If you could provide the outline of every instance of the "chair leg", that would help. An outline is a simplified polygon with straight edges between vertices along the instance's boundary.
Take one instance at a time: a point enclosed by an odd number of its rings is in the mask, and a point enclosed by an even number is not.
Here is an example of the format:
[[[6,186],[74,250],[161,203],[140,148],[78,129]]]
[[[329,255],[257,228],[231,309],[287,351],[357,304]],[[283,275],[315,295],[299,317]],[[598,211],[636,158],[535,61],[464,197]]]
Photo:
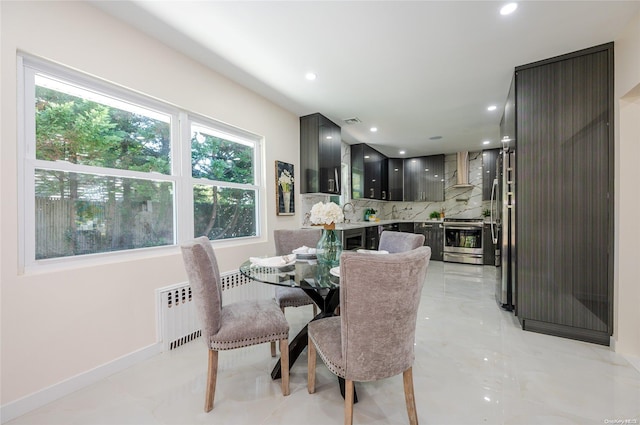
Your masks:
[[[410,425],[418,425],[417,411],[415,402],[413,381],[412,372],[412,368],[410,367],[403,372],[403,377],[405,398],[406,402],[407,410]]]
[[[289,385],[289,348],[288,339],[280,339],[281,367],[281,380],[282,392],[284,396],[288,396],[290,394]]]
[[[277,342],[273,341],[270,343],[271,347],[271,357],[275,357],[276,355],[276,343]],[[284,315],[284,307],[280,307],[281,310]]]
[[[317,306],[314,302],[313,307],[313,317],[316,317],[318,313],[317,312]]]
[[[345,380],[345,394],[344,401],[345,399],[344,422],[345,425],[352,425],[353,421],[353,412],[354,390],[354,384],[352,380]]]
[[[206,392],[205,399],[205,412],[209,412],[213,409],[215,392],[217,376],[218,360],[218,351],[213,350],[209,348],[208,365],[208,371]]]
[[[313,394],[315,391],[316,363],[316,351],[315,346],[310,338],[308,338],[308,393]]]

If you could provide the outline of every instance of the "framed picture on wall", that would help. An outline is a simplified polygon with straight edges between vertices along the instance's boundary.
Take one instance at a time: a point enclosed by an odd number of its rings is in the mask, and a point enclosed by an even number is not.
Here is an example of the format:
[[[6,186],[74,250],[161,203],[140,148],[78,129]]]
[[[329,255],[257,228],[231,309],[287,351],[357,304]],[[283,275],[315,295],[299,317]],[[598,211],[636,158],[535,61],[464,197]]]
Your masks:
[[[295,211],[294,184],[294,165],[289,163],[279,161],[275,161],[276,191],[276,195],[277,215],[294,215]]]

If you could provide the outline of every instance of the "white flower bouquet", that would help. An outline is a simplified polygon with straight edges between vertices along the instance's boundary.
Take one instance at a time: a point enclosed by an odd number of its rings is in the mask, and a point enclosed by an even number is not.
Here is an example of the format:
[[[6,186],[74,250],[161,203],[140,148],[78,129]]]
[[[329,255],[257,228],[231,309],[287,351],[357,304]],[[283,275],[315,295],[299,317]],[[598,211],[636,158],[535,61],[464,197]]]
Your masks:
[[[344,220],[344,216],[340,207],[336,204],[332,202],[325,203],[319,202],[312,206],[310,214],[310,219],[311,223],[319,225],[334,225],[337,223],[342,223]]]
[[[281,173],[278,179],[278,183],[282,189],[283,193],[290,192],[293,184],[294,182],[294,178],[290,173],[288,170],[284,169]]]

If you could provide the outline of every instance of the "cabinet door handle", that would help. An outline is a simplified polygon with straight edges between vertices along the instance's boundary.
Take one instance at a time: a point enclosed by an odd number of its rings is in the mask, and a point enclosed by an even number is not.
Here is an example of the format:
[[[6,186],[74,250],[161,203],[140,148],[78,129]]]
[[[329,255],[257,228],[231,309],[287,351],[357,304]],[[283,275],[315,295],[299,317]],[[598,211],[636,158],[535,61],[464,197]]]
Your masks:
[[[335,179],[336,185],[336,192],[338,193],[340,192],[339,185],[338,171],[337,168],[334,168]]]
[[[374,189],[372,188],[370,188],[370,198],[374,198]]]
[[[385,200],[386,198],[386,191],[383,190],[382,193],[382,200]]]

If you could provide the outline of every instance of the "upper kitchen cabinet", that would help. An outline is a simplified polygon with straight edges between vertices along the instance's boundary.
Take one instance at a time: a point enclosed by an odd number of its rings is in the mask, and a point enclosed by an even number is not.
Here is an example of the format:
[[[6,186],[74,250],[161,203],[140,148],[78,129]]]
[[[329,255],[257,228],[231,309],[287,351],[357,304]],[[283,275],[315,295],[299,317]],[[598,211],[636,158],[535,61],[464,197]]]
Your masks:
[[[339,126],[319,113],[300,117],[300,156],[301,175],[300,193],[317,193],[340,194],[341,180],[341,130]]]
[[[389,201],[403,201],[404,179],[403,175],[404,165],[404,159],[400,158],[388,158],[388,179]]]
[[[444,171],[445,155],[433,155],[406,159],[404,161],[404,191],[405,201],[444,201]]]
[[[356,144],[351,146],[352,194],[352,199],[365,199],[388,200],[388,160],[385,156],[373,148],[365,144]]]
[[[494,180],[496,177],[496,169],[497,159],[500,153],[501,149],[497,148],[498,149],[483,150],[482,155],[483,170],[482,189],[482,200],[491,200],[491,196],[493,185]]]

